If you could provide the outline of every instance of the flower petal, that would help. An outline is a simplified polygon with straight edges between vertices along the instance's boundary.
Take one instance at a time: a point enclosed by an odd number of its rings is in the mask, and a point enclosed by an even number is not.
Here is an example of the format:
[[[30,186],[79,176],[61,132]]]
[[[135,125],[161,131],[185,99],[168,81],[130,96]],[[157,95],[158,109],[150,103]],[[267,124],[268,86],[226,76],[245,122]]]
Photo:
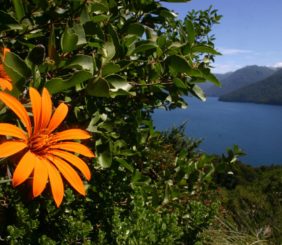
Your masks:
[[[36,157],[37,159],[35,162],[33,177],[33,197],[37,197],[38,196],[42,193],[46,186],[48,178],[48,170],[47,165],[50,163],[45,160],[46,159]]]
[[[0,100],[16,114],[23,123],[25,126],[27,130],[29,135],[31,135],[31,124],[30,119],[23,105],[14,97],[6,93],[0,91]]]
[[[43,88],[42,95],[42,105],[41,112],[42,110],[41,117],[41,128],[46,128],[50,120],[52,113],[52,103],[50,95],[47,89],[45,88]]]
[[[50,182],[51,191],[55,202],[57,207],[59,207],[63,199],[64,193],[64,187],[62,179],[60,174],[58,170],[47,160],[45,161],[48,161],[48,164],[46,165],[48,170],[48,174]]]
[[[0,78],[0,86],[2,90],[6,90],[6,89],[10,91],[12,90],[12,84],[9,77],[7,76],[3,77],[5,78]]]
[[[55,136],[58,141],[60,140],[64,140],[81,139],[87,139],[91,137],[91,135],[86,131],[79,129],[69,129],[67,130],[66,130],[56,133]]]
[[[34,134],[36,134],[40,128],[41,116],[41,97],[37,90],[31,87],[29,90],[29,92],[32,108],[33,115],[34,121]]]
[[[31,174],[33,170],[37,160],[36,156],[31,152],[29,150],[21,159],[16,168],[13,174],[13,178],[12,182],[13,186],[17,186],[24,182]]]
[[[49,133],[50,133],[56,129],[62,122],[65,118],[68,112],[68,108],[66,104],[62,103],[61,103],[55,111],[52,117],[48,126]]]
[[[46,157],[57,167],[60,172],[73,188],[82,195],[86,196],[85,195],[85,189],[82,180],[72,167],[70,167],[68,163],[67,163],[63,160],[57,157],[50,155]]]
[[[27,145],[27,144],[23,142],[19,141],[6,141],[0,145],[0,158],[8,157],[15,154],[19,152],[28,146]]]
[[[27,137],[23,130],[19,128],[14,125],[7,123],[0,123],[0,135],[10,136],[20,138],[18,139],[22,139],[26,141],[27,141]]]
[[[5,59],[6,58],[6,54],[10,52],[10,49],[8,48],[4,48],[3,51],[3,58]]]
[[[83,160],[76,156],[68,152],[64,151],[57,150],[53,149],[55,150],[49,150],[49,153],[57,156],[64,159],[65,160],[70,163],[81,171],[81,172],[85,177],[88,181],[89,179],[90,181],[91,175],[89,168],[85,162]]]
[[[84,156],[89,157],[95,157],[95,156],[91,150],[85,146],[79,143],[75,142],[61,142],[50,146],[49,148],[54,149],[61,149],[73,152],[84,155]]]

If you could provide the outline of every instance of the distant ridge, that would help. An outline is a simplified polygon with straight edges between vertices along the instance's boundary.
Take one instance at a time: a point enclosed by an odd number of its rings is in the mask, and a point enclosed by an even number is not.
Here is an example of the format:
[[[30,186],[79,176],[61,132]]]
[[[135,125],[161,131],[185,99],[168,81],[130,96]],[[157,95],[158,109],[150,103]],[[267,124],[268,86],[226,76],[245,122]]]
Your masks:
[[[247,86],[241,88],[230,93],[225,94],[219,97],[219,100],[224,101],[247,102],[282,105],[282,69],[278,69],[277,71],[270,76],[260,81]]]
[[[245,86],[247,86],[254,83],[264,79],[272,75],[275,71],[275,69],[263,66],[251,65],[253,66],[247,66],[230,73],[222,74],[216,74],[217,78],[219,79],[222,84],[222,87],[211,86],[207,86],[203,88],[207,96],[212,96],[219,97],[225,94],[230,93]]]

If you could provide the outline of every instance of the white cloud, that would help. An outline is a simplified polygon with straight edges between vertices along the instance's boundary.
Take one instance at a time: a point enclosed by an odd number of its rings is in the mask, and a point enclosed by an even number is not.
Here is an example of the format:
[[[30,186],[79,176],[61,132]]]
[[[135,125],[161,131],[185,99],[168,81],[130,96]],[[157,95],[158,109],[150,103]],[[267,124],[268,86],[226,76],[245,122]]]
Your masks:
[[[223,55],[232,55],[247,54],[253,54],[255,53],[251,50],[238,49],[232,48],[225,48],[222,47],[218,48],[219,52]]]
[[[281,68],[282,66],[282,62],[278,62],[273,65],[272,66],[272,67],[277,68]]]
[[[237,70],[238,69],[242,68],[242,66],[241,65],[233,64],[214,64],[214,68],[211,70],[215,73],[225,73]]]

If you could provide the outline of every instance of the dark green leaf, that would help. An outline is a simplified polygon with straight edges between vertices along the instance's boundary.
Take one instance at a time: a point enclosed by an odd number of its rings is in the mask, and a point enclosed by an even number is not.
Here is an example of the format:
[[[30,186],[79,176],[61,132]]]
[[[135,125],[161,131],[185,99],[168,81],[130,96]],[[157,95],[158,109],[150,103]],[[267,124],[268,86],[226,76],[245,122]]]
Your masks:
[[[47,80],[46,86],[49,91],[53,94],[60,92],[61,92],[75,86],[75,85],[79,84],[88,80],[92,77],[92,74],[90,72],[84,71],[78,71],[71,76],[71,78],[65,80],[61,78],[54,78],[48,81]]]
[[[128,163],[128,162],[121,158],[116,158],[116,161],[123,167],[132,173],[134,172],[134,170],[133,166]]]
[[[188,73],[191,69],[188,63],[184,57],[183,56],[173,55],[171,56],[169,56],[166,60],[167,65],[168,65],[170,70],[177,73]]]
[[[135,24],[130,24],[127,30],[128,35],[129,34],[136,35],[140,37],[144,34],[145,29],[143,25],[138,23],[133,23]]]
[[[178,88],[187,89],[187,85],[180,79],[179,78],[175,78],[174,77],[173,82]]]
[[[12,28],[15,29],[20,29],[22,28],[19,24],[16,19],[15,19],[10,15],[7,13],[3,11],[0,11],[0,31],[2,31],[7,30]]]
[[[94,23],[97,23],[108,20],[110,17],[111,16],[103,15],[96,15],[98,16],[94,16],[92,19]]]
[[[188,39],[190,44],[194,43],[195,39],[195,32],[193,24],[190,20],[186,20],[185,23],[188,33]]]
[[[109,91],[110,87],[108,83],[105,79],[101,78],[97,79],[95,79],[89,82],[87,88],[87,90],[88,94],[93,96],[100,97],[109,97],[110,95]]]
[[[152,50],[157,48],[157,45],[154,43],[144,43],[146,44],[142,44],[138,46],[134,49],[132,53],[134,54],[135,53],[146,52],[144,51]]]
[[[42,64],[44,60],[46,54],[45,51],[45,47],[42,45],[36,45],[31,51],[28,56],[29,59],[33,64],[38,65]]]

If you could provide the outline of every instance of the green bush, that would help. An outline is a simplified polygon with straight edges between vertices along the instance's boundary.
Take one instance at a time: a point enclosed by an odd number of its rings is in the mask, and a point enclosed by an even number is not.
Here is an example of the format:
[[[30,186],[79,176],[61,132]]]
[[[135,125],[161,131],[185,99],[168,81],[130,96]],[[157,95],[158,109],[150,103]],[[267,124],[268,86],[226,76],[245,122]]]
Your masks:
[[[48,176],[49,180],[44,183],[44,190],[39,197],[33,192],[35,171],[30,171],[24,182],[15,188],[10,184],[15,182],[14,173],[24,152],[6,158],[2,143],[0,191],[0,205],[1,209],[0,236],[3,242],[13,244],[125,244],[145,243],[145,237],[151,244],[168,243],[192,244],[197,241],[202,230],[208,227],[217,209],[213,199],[213,190],[208,190],[214,171],[211,157],[196,152],[197,143],[183,137],[183,131],[176,131],[163,135],[155,131],[151,116],[154,109],[162,107],[167,109],[182,108],[186,106],[183,95],[193,95],[204,101],[204,95],[198,84],[207,80],[219,85],[210,68],[215,56],[219,54],[214,47],[214,38],[211,34],[212,26],[218,23],[221,18],[213,8],[202,11],[190,11],[184,20],[179,20],[174,12],[166,8],[161,1],[127,1],[109,0],[105,1],[41,0],[2,0],[0,7],[0,22],[1,74],[14,89],[1,94],[0,121],[14,125],[22,126],[11,111],[5,107],[4,96],[14,101],[13,95],[19,102],[12,109],[17,112],[20,102],[28,111],[28,115],[41,120],[45,114],[49,114],[48,108],[39,107],[43,114],[37,118],[34,103],[30,106],[28,91],[50,91],[55,108],[62,102],[70,113],[61,125],[63,129],[75,128],[88,130],[92,139],[79,141],[96,153],[96,159],[90,160],[80,154],[80,158],[86,162],[92,174],[91,180],[83,183],[87,193],[84,199],[70,188],[69,184],[82,186],[80,180],[75,184],[70,176],[80,177],[60,168],[51,161]],[[62,175],[65,189],[63,202],[56,200],[57,208],[52,200],[50,168]],[[35,134],[31,127],[32,135],[26,134],[26,149],[31,155],[36,152],[31,143],[49,148],[50,133]],[[4,141],[11,140],[4,133],[4,124],[0,124]],[[70,152],[81,153],[67,147]],[[8,47],[12,51],[4,54]],[[40,157],[44,169],[46,164]],[[126,241],[128,229],[130,235]]]

